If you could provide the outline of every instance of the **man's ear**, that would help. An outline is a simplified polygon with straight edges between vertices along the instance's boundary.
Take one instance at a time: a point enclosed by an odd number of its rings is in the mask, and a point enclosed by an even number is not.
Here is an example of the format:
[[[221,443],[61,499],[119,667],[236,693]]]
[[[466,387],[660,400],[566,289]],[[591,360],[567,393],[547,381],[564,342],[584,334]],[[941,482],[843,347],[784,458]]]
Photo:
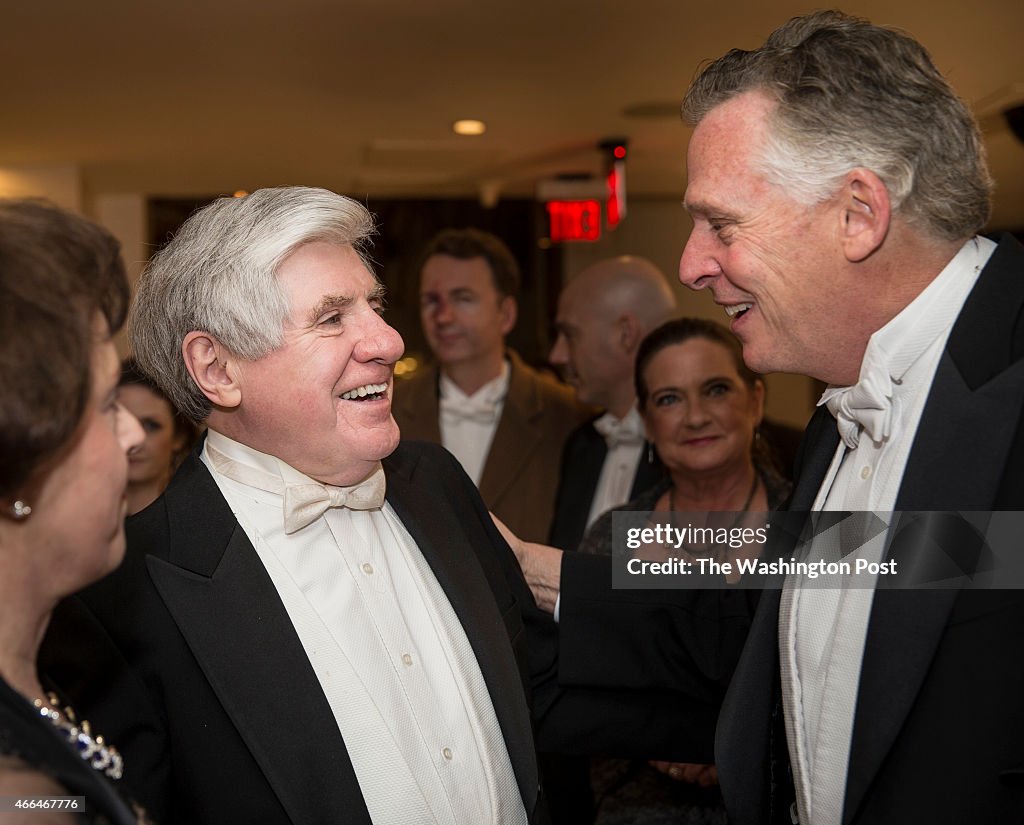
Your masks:
[[[887,187],[877,174],[865,168],[857,168],[850,171],[846,176],[840,197],[841,242],[845,256],[849,262],[863,261],[881,246],[889,230],[891,219],[891,202]]]
[[[499,305],[499,312],[501,319],[501,329],[502,335],[508,335],[515,326],[517,319],[517,302],[515,298],[507,295],[501,298]]]
[[[182,345],[182,354],[189,373],[203,393],[215,406],[229,409],[237,407],[241,401],[241,386],[238,379],[237,361],[211,334],[201,331],[192,331],[185,336]]]
[[[638,319],[631,313],[627,312],[620,315],[615,324],[617,340],[624,353],[635,354],[643,337]]]

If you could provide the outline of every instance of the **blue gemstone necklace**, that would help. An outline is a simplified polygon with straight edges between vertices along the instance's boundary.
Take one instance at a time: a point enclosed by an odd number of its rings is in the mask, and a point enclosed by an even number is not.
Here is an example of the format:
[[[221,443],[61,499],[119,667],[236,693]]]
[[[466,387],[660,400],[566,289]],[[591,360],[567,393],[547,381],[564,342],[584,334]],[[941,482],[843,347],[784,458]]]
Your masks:
[[[82,759],[93,768],[115,781],[123,776],[123,758],[115,748],[107,744],[101,735],[93,735],[88,721],[83,720],[79,722],[72,708],[65,706],[61,709],[58,697],[52,693],[48,693],[46,702],[36,698],[33,702],[41,717],[49,720]]]

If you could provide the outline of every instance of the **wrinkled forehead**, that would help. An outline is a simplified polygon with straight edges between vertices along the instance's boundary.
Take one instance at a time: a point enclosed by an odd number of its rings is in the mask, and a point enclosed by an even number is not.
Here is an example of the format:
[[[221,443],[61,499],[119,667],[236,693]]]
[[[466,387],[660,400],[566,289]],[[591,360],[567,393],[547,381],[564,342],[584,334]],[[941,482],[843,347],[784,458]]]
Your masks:
[[[307,314],[325,303],[362,300],[380,300],[383,296],[383,286],[352,246],[319,241],[298,247],[282,261],[276,272],[277,281],[287,301],[291,318]]]
[[[713,198],[718,192],[740,186],[760,177],[759,162],[770,139],[770,117],[778,104],[762,92],[748,92],[730,99],[714,108],[695,128],[687,149],[687,187],[683,203],[691,214],[706,214],[722,207]]]

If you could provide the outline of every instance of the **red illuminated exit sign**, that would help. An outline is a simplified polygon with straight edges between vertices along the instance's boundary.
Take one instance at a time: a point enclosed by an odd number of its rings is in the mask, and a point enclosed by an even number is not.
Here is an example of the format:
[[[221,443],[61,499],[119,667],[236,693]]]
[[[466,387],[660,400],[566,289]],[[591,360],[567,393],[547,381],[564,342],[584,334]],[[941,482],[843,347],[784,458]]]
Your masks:
[[[601,203],[597,200],[555,200],[547,202],[546,206],[549,218],[551,242],[576,241],[595,241],[600,238],[602,214]]]

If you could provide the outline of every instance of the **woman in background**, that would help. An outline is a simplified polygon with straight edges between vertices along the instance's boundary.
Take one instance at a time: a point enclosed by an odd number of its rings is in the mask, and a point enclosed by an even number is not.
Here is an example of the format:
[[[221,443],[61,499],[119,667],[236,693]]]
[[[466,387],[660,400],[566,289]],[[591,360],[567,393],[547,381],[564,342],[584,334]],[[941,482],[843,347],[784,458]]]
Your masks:
[[[59,699],[36,666],[37,653],[53,609],[61,599],[110,572],[120,563],[125,550],[124,525],[128,451],[143,441],[141,427],[117,402],[119,362],[111,336],[125,320],[129,291],[116,240],[87,220],[34,201],[0,201],[0,791],[2,796],[53,795],[85,797],[84,821],[131,825],[141,820],[114,787],[124,769],[119,754]],[[4,822],[82,822],[65,810],[23,809],[4,814]]]
[[[758,432],[764,409],[764,384],[760,377],[743,363],[741,344],[721,325],[704,319],[684,318],[669,321],[649,333],[638,349],[635,376],[638,403],[647,437],[669,473],[662,482],[616,510],[664,512],[703,512],[760,513],[777,508],[789,493],[789,483],[781,474]],[[612,510],[595,521],[577,549],[582,552],[611,554]]]
[[[664,480],[629,503],[599,516],[584,536],[578,552],[612,554],[614,511],[652,512],[651,522],[672,522],[671,513],[682,513],[694,527],[754,528],[763,524],[766,511],[777,508],[789,493],[789,484],[780,474],[758,433],[764,406],[764,382],[743,363],[741,345],[725,328],[709,320],[687,318],[672,320],[651,331],[638,348],[635,375],[637,401],[649,440],[668,471]],[[599,825],[723,825],[728,819],[718,791],[715,765],[594,759],[591,772]],[[695,665],[723,696],[746,635],[745,625],[739,635],[730,634],[721,648],[712,645],[708,659]],[[733,616],[751,618],[755,606],[743,594],[718,590],[724,597],[715,604],[730,603]],[[680,554],[694,560],[718,549],[705,546],[683,546]],[[525,544],[495,518],[495,522],[519,557]],[[759,546],[728,549],[729,554],[758,554]],[[655,558],[665,559],[665,548],[657,548]]]
[[[635,375],[638,403],[648,438],[669,473],[665,480],[616,510],[687,513],[698,519],[701,513],[724,512],[726,521],[715,520],[716,527],[760,526],[765,511],[777,508],[789,493],[789,484],[779,473],[758,433],[764,406],[764,382],[743,363],[741,345],[723,326],[704,319],[674,319],[651,331],[638,348]],[[714,766],[664,762],[648,763],[617,759],[594,759],[591,774],[598,810],[597,825],[719,825],[726,822]],[[595,521],[579,546],[579,552],[612,553],[612,510]],[[690,558],[702,555],[707,548],[690,548]]]
[[[195,441],[197,429],[191,422],[173,407],[169,399],[150,378],[140,371],[134,359],[128,358],[122,363],[118,394],[120,403],[140,422],[145,436],[144,440],[129,451],[129,468],[127,494],[128,514],[133,515],[151,504],[164,490],[173,474]]]

